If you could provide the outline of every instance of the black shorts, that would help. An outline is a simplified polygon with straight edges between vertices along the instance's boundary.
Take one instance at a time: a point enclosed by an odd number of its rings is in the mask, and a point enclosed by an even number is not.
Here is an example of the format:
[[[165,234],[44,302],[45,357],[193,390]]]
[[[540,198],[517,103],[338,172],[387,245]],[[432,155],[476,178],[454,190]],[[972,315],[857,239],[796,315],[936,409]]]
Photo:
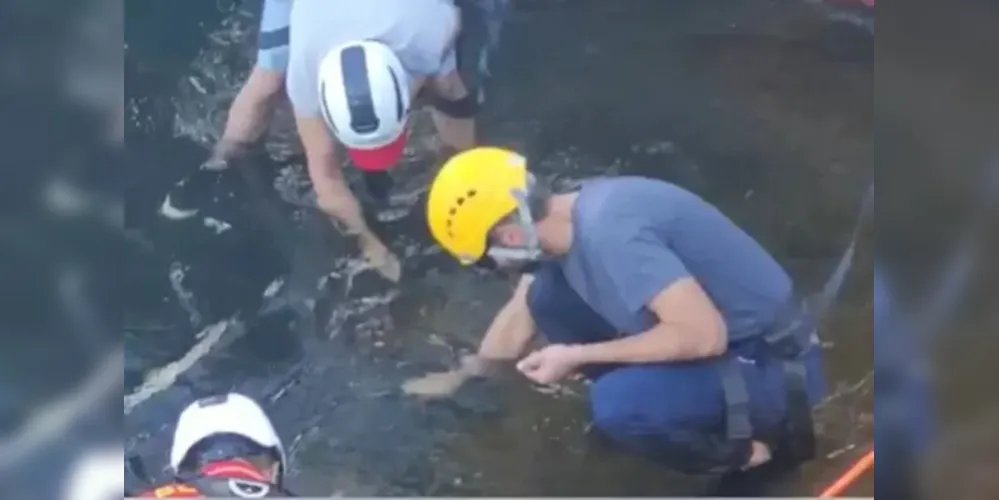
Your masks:
[[[487,86],[492,77],[492,62],[498,46],[499,38],[509,7],[509,0],[455,0],[455,5],[460,9],[462,28],[456,41],[455,54],[456,67],[466,88],[480,106],[485,102]],[[431,95],[429,91],[421,90],[416,99],[416,106],[433,103],[438,97]]]

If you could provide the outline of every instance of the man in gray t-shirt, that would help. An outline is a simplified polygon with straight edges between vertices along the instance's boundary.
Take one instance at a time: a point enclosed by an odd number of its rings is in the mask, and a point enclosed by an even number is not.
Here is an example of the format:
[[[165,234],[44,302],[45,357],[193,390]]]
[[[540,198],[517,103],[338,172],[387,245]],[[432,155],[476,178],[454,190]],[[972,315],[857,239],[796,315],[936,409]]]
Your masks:
[[[792,434],[788,422],[822,397],[824,390],[819,346],[813,330],[796,329],[799,351],[791,356],[771,345],[768,335],[784,328],[783,318],[795,303],[791,278],[765,249],[713,206],[691,192],[662,181],[637,177],[603,178],[584,182],[578,193],[554,194],[526,171],[526,161],[514,153],[493,148],[480,148],[460,154],[445,164],[430,190],[427,213],[432,232],[442,247],[465,264],[477,263],[529,272],[485,334],[479,353],[449,375],[438,374],[406,386],[411,393],[430,395],[453,391],[466,377],[482,374],[488,360],[519,360],[516,367],[535,383],[554,384],[577,372],[588,376],[594,424],[618,443],[692,472],[753,466],[769,461],[772,452],[781,452]],[[729,427],[731,411],[740,405],[748,407],[749,433]],[[522,357],[536,327],[549,340],[549,346]],[[789,363],[803,364],[802,379],[784,376]],[[744,384],[748,400],[743,404],[730,382]],[[792,396],[792,387],[804,386]]]
[[[386,170],[395,165],[404,150],[410,102],[419,94],[425,94],[433,107],[433,118],[443,143],[457,151],[472,147],[475,137],[475,115],[479,106],[478,93],[469,90],[458,71],[458,37],[463,28],[463,18],[477,18],[457,7],[453,0],[295,0],[290,17],[291,30],[286,85],[320,209],[346,225],[349,232],[356,234],[365,257],[383,276],[397,281],[400,271],[399,261],[367,226],[358,202],[344,180],[336,154],[337,146],[344,147],[353,164],[362,170],[369,189],[376,198],[387,196],[389,177]],[[475,2],[463,1],[463,9],[477,9]],[[371,55],[371,47],[382,50],[381,55]],[[391,126],[389,133],[379,130]]]

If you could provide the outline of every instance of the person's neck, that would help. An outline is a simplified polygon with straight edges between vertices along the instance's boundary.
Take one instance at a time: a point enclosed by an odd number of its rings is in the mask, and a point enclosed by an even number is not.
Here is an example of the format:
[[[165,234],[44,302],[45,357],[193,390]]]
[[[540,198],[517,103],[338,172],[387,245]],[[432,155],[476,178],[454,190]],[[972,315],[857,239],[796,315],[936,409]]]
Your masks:
[[[567,194],[555,195],[548,200],[547,214],[545,218],[537,223],[537,227],[539,243],[543,251],[550,255],[559,256],[565,255],[571,249],[573,237],[572,210],[578,193],[571,193]]]

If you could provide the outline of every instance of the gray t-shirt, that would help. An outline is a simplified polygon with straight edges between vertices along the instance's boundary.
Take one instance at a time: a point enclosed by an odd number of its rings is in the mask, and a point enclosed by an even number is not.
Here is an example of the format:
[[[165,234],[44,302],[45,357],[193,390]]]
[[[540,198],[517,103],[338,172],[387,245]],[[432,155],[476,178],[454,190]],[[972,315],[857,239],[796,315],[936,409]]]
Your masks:
[[[574,240],[570,252],[559,262],[569,284],[599,314],[624,335],[641,333],[655,325],[656,317],[646,306],[656,295],[681,278],[694,277],[726,319],[730,341],[744,340],[766,332],[780,308],[785,305],[792,292],[792,282],[786,272],[764,248],[717,209],[694,194],[670,183],[639,177],[619,177],[587,181],[582,186],[573,211]]]
[[[393,48],[407,71],[413,76],[427,76],[446,73],[454,70],[454,56],[448,50],[448,45],[459,22],[459,14],[452,0],[294,0],[291,12],[290,56],[286,81],[287,91],[296,115],[300,117],[320,116],[318,69],[322,59],[330,49],[339,44],[360,40],[377,40]]]

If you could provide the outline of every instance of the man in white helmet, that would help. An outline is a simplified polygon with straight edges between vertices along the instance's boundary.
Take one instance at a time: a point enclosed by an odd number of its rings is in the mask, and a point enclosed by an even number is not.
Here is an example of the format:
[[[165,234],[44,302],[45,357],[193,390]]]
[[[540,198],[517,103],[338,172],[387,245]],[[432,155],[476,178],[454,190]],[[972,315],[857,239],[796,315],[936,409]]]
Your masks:
[[[171,482],[148,490],[136,496],[150,498],[259,498],[291,496],[283,488],[283,478],[287,462],[283,445],[267,415],[255,401],[241,394],[231,393],[202,399],[191,404],[181,412],[175,431],[170,453],[170,465],[175,479]]]
[[[370,191],[377,196],[387,195],[387,171],[399,160],[405,147],[411,104],[420,90],[426,90],[434,111],[432,115],[443,143],[458,151],[472,147],[475,137],[475,115],[479,106],[479,92],[470,92],[459,73],[455,45],[462,23],[462,13],[452,0],[295,0],[291,15],[290,57],[286,85],[307,159],[308,169],[321,209],[346,225],[349,232],[356,234],[365,257],[386,279],[399,280],[400,262],[366,224],[359,203],[346,184],[337,159],[337,141],[344,147],[353,164],[363,171]]]

